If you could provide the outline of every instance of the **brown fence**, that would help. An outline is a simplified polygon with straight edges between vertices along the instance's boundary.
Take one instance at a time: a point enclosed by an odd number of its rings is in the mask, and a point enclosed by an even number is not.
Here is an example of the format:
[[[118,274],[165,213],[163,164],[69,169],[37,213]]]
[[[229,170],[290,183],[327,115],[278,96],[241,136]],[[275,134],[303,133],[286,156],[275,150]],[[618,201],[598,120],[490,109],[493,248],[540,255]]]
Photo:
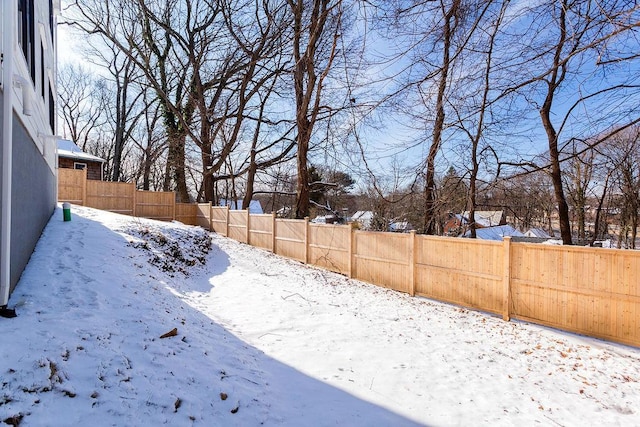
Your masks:
[[[500,315],[506,320],[515,318],[564,330],[640,347],[640,251],[519,243],[512,243],[510,237],[501,242],[417,235],[413,233],[385,233],[358,231],[347,225],[312,224],[305,220],[276,219],[274,215],[250,215],[245,211],[231,211],[225,207],[212,207],[212,228],[237,240],[272,251],[283,256],[340,273],[377,285],[404,292]]]
[[[512,244],[510,268],[510,307],[515,317],[529,321],[597,337],[633,345],[640,346],[640,251],[556,246],[523,244]]]
[[[86,200],[86,185],[87,181],[86,176],[86,170],[66,169],[58,169],[58,200],[80,205],[84,204]]]
[[[486,311],[501,315],[506,319],[514,314],[508,307],[508,255],[511,245],[510,239],[500,242],[487,241],[471,239],[447,238],[427,236],[416,236],[415,246],[414,289],[415,294]]]
[[[275,250],[274,230],[275,224],[275,214],[254,214],[250,216],[249,240],[251,245],[273,251]]]
[[[182,206],[178,207],[175,201],[175,192],[157,192],[136,190],[135,184],[129,183],[99,181],[99,180],[86,180],[86,171],[61,168],[58,171],[58,200],[62,202],[68,202],[117,213],[168,221],[179,218],[187,224],[195,224],[195,218],[190,208]]]
[[[175,203],[175,220],[179,221],[185,224],[194,225],[201,225],[197,223],[198,215],[198,205],[194,204],[186,203]]]
[[[132,184],[110,183],[86,181],[84,171],[59,169],[59,200],[125,213],[161,219],[177,219],[188,224],[199,225],[239,241],[272,251],[277,254],[388,288],[497,314],[506,319],[515,318],[543,325],[640,347],[640,251],[519,243],[514,243],[508,238],[501,242],[405,234],[356,231],[351,226],[314,224],[306,220],[277,219],[274,215],[256,215],[207,204],[175,204],[173,193],[153,193],[136,191]]]

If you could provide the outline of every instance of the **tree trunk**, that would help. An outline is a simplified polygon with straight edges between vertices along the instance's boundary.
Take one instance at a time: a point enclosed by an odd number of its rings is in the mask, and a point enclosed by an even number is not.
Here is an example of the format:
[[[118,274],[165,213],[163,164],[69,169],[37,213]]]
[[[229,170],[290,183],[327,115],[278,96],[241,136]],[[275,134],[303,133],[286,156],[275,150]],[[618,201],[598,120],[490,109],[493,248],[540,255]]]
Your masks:
[[[444,105],[444,100],[448,82],[448,75],[451,64],[450,53],[452,37],[453,37],[452,22],[457,14],[460,4],[460,0],[454,0],[450,8],[446,13],[443,31],[443,59],[440,74],[436,105],[436,116],[434,126],[432,141],[426,161],[425,186],[424,193],[425,197],[424,232],[431,235],[435,234],[436,230],[436,203],[435,162],[442,143],[442,134],[444,127],[445,116]]]
[[[298,123],[299,134],[298,135],[297,166],[297,178],[296,201],[295,218],[301,219],[309,216],[310,198],[310,192],[308,168],[307,160],[308,156],[308,149],[309,137],[305,136],[308,132],[309,123],[306,118],[302,118]]]
[[[168,138],[169,144],[165,177],[163,188],[164,191],[170,191],[172,181],[175,186],[174,190],[176,193],[176,201],[180,203],[189,203],[190,199],[186,183],[185,162],[185,146],[186,138],[184,133],[168,128]]]
[[[592,237],[590,241],[590,246],[593,246],[595,240],[601,236],[600,227],[601,229],[600,222],[602,209],[607,192],[609,179],[609,175],[607,175],[604,182],[602,194],[598,201],[598,205],[596,211],[594,223],[594,232]]]
[[[551,121],[551,111],[554,98],[555,92],[564,78],[564,74],[563,63],[561,57],[566,41],[566,10],[561,6],[559,19],[560,29],[560,39],[555,47],[554,61],[552,67],[551,73],[547,82],[547,94],[544,102],[540,110],[540,114],[543,126],[547,135],[548,140],[551,170],[551,177],[554,188],[554,194],[558,210],[560,230],[563,244],[568,245],[572,244],[571,226],[570,225],[568,205],[564,193],[558,146],[557,133]]]
[[[114,73],[117,87],[116,94],[116,110],[115,133],[113,167],[112,181],[116,182],[120,180],[121,176],[121,172],[122,154],[124,149],[125,139],[125,128],[128,124],[130,118],[127,113],[127,105],[129,78],[131,63],[127,62],[124,69],[124,74],[120,82],[121,77],[118,72]]]
[[[556,132],[551,123],[549,113],[550,107],[548,110],[543,106],[541,113],[543,124],[549,140],[549,149],[551,168],[551,177],[554,189],[554,194],[558,209],[561,237],[564,245],[572,245],[572,239],[569,215],[569,211],[564,192],[562,178]]]
[[[254,184],[255,180],[255,176],[257,171],[256,158],[256,153],[255,149],[252,149],[250,155],[250,164],[247,173],[247,179],[245,193],[242,204],[242,209],[249,209],[250,204],[253,197]]]

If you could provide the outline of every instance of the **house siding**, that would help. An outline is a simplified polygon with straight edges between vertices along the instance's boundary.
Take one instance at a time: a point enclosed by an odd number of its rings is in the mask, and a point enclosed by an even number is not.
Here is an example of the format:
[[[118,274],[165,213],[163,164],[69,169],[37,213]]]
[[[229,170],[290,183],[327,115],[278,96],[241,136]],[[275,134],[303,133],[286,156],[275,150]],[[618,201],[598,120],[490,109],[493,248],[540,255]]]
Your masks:
[[[47,224],[55,208],[56,202],[56,177],[22,124],[14,115],[13,128],[12,204],[11,231],[12,235],[11,244],[11,290],[14,289],[32,253],[43,230]]]
[[[11,185],[7,186],[0,174],[0,201],[4,209],[10,211],[10,222],[6,211],[0,214],[1,231],[8,227],[8,233],[1,236],[3,249],[9,249],[0,253],[0,305],[7,305],[7,297],[14,290],[43,230],[56,206],[56,154],[54,133],[55,125],[55,106],[56,90],[55,85],[56,63],[55,28],[56,19],[53,13],[58,13],[55,2],[3,0],[0,4],[0,50],[4,58],[12,58],[4,63],[0,78],[2,85],[0,92],[0,129],[1,135],[0,166],[5,162],[11,164]],[[11,127],[11,141],[4,140],[6,127]],[[5,111],[5,103],[9,99],[13,111]],[[11,152],[11,159],[6,158],[5,149]],[[18,31],[17,25],[21,25],[22,31]]]
[[[4,143],[4,134],[2,131],[4,128],[4,122],[3,124],[4,116],[4,96],[3,91],[4,90],[0,89],[0,189],[3,185],[3,161],[4,151],[3,147]],[[0,206],[5,205],[5,200],[3,200],[3,193],[4,192],[0,191]],[[2,211],[0,208],[0,224],[4,223],[3,222]],[[2,237],[0,231],[0,239]]]

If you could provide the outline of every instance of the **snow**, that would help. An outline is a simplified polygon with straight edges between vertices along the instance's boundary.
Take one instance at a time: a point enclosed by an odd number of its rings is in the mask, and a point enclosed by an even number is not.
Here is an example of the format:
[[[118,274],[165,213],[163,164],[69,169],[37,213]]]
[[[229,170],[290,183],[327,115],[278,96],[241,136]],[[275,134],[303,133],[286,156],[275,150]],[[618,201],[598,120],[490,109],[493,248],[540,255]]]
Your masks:
[[[19,317],[0,321],[5,340],[0,349],[0,421],[20,426],[132,425],[267,426],[554,425],[640,425],[640,350],[519,322],[507,322],[492,316],[376,287],[311,267],[214,235],[195,227],[128,217],[73,205],[71,222],[63,222],[61,208],[57,207],[10,301]],[[175,336],[160,337],[176,328]]]

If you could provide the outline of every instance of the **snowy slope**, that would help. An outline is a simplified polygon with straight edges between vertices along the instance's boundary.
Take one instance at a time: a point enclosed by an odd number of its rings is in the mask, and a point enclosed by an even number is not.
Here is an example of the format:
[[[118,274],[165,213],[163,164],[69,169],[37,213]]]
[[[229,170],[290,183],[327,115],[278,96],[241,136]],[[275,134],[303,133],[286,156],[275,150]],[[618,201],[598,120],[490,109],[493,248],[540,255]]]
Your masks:
[[[197,228],[117,215],[74,206],[72,222],[63,222],[60,209],[54,213],[9,304],[19,312],[16,319],[0,319],[6,342],[0,347],[0,421],[15,425],[118,425],[285,426],[516,425],[640,425],[640,350],[501,319],[371,286],[301,264],[213,235],[210,247],[208,234]],[[176,335],[159,338],[176,327]]]

